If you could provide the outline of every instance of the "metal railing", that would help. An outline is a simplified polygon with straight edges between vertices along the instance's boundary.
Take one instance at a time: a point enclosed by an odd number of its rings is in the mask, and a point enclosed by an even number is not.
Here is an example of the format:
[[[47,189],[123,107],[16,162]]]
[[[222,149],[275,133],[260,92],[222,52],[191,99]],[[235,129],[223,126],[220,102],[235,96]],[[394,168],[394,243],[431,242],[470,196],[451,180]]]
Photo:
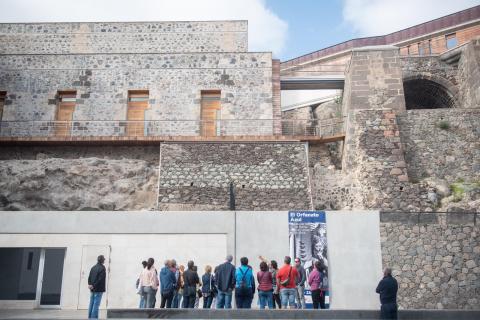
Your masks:
[[[177,136],[203,136],[207,137],[220,136],[269,136],[273,135],[296,136],[332,136],[344,133],[344,117],[321,120],[289,119],[265,119],[203,120],[156,120],[134,121],[97,120],[77,121],[40,121],[36,120],[24,121],[0,121],[0,137],[110,137],[114,136],[131,137],[154,137]]]

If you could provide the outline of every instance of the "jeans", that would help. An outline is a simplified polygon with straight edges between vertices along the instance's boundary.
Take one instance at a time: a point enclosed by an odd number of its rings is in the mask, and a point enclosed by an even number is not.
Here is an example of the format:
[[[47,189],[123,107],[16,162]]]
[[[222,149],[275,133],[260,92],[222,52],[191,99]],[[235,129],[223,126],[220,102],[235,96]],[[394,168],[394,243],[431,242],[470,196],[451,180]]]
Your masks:
[[[296,288],[281,288],[280,293],[282,308],[287,308],[288,305],[291,308],[296,308],[295,299],[297,292]]]
[[[225,292],[219,290],[218,292],[216,308],[219,309],[230,309],[232,308],[231,304],[232,298],[232,290],[229,290]]]
[[[146,302],[143,295],[140,295],[139,309],[140,308],[145,308],[145,302]]]
[[[146,286],[141,289],[143,289],[142,292],[143,299],[145,300],[144,308],[154,308],[154,307],[156,300],[156,296],[155,298],[156,292],[157,291],[150,286]]]
[[[172,306],[172,302],[174,294],[173,290],[169,292],[163,293],[161,295],[161,303],[160,308],[171,308]]]
[[[266,306],[268,305],[269,310],[274,308],[273,301],[273,292],[271,291],[265,291],[259,290],[259,295],[260,309],[265,309]]]
[[[381,305],[381,319],[397,319],[397,310],[398,308],[396,303],[387,303]]]
[[[88,314],[88,318],[91,319],[98,319],[99,308],[101,301],[103,293],[104,292],[91,292],[89,307]]]
[[[237,309],[251,309],[251,306],[253,298],[253,294],[250,290],[250,293],[246,295],[240,295],[236,292],[235,296],[235,300]]]
[[[211,295],[205,296],[203,298],[203,307],[204,309],[211,308],[212,303],[213,299],[213,294],[209,294]]]
[[[304,294],[305,286],[303,285],[297,285],[296,289],[297,291],[297,296],[298,306],[296,306],[300,309],[305,309],[306,307],[305,302],[305,298]]]
[[[183,299],[183,308],[194,308],[196,298],[196,294],[192,294],[194,295],[185,296],[184,294]]]
[[[314,309],[321,309],[325,309],[325,292],[320,290],[321,289],[319,289],[311,291],[312,296],[313,308]]]
[[[273,309],[275,309],[277,305],[280,310],[281,308],[281,301],[279,293],[274,293],[273,296],[274,303],[273,305]]]

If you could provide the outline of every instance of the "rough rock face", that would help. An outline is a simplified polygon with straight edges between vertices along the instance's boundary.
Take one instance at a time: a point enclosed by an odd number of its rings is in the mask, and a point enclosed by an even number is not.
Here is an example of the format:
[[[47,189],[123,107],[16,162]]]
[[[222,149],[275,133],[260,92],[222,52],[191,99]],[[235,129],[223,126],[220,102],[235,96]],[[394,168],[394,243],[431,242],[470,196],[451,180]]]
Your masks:
[[[45,159],[41,158],[37,160],[0,160],[0,210],[145,210],[152,209],[156,206],[157,180],[158,173],[157,168],[153,163],[142,160],[132,159],[107,159],[91,158],[69,159],[51,158]]]

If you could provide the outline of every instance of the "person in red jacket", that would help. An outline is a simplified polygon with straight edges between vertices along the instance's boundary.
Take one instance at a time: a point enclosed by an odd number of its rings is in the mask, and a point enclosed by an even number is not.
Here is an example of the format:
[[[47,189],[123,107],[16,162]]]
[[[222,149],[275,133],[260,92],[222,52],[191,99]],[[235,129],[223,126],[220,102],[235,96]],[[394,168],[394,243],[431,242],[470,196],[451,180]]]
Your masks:
[[[291,266],[291,257],[286,256],[284,260],[285,264],[278,272],[276,276],[277,280],[277,284],[280,289],[280,293],[282,308],[287,308],[288,305],[291,310],[296,308],[295,300],[296,294],[296,280],[299,276],[298,272],[295,268]]]

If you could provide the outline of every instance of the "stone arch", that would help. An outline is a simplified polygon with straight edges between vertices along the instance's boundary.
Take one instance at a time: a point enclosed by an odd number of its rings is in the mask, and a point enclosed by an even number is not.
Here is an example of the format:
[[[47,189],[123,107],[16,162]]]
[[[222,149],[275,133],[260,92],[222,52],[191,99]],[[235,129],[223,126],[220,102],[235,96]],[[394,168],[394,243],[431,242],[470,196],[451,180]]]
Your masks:
[[[413,74],[403,77],[403,83],[406,106],[406,110],[417,109],[455,108],[457,105],[457,95],[458,91],[456,87],[447,80],[437,76],[421,74]]]

